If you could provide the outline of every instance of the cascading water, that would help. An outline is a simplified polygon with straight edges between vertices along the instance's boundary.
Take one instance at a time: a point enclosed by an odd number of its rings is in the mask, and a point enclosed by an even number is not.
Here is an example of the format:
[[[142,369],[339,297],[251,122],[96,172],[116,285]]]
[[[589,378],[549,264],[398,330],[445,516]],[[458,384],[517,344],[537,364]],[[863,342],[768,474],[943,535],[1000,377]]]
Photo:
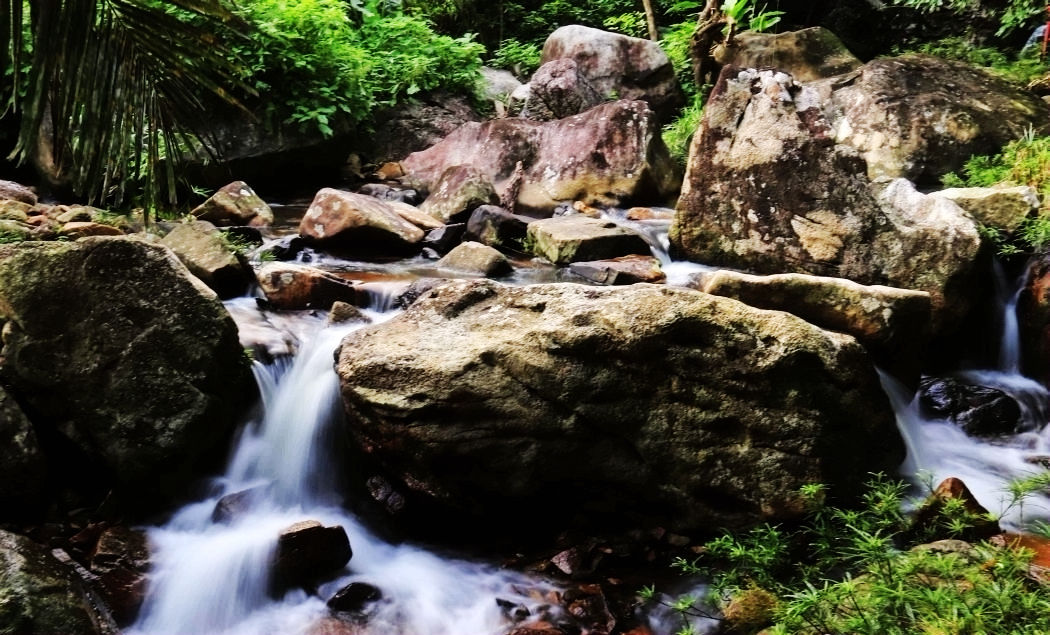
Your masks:
[[[882,374],[882,381],[896,413],[898,424],[908,449],[908,457],[901,471],[905,476],[928,474],[935,483],[947,477],[961,478],[981,503],[992,512],[1005,512],[1002,524],[1015,527],[1023,521],[1050,516],[1050,496],[1032,495],[1024,506],[1022,520],[1019,507],[1004,509],[1008,502],[1007,488],[1010,481],[1042,472],[1042,466],[1050,455],[1050,431],[1048,409],[1050,394],[1044,386],[1021,374],[1021,357],[1016,308],[1024,278],[1010,283],[997,263],[997,298],[1001,311],[998,368],[962,371],[955,375],[962,382],[1001,390],[1018,402],[1022,417],[1021,431],[1011,436],[987,440],[971,437],[951,422],[922,417],[918,397],[890,376]]]
[[[339,465],[328,452],[333,423],[339,421],[338,382],[333,369],[333,353],[342,337],[354,327],[325,326],[320,319],[307,317],[297,323],[299,334],[267,337],[264,341],[305,340],[300,352],[289,365],[280,361],[256,368],[263,399],[264,417],[241,433],[225,476],[216,481],[214,495],[179,510],[166,525],[148,530],[154,556],[150,588],[137,622],[128,632],[133,634],[220,633],[228,634],[308,632],[330,613],[323,600],[351,582],[366,582],[380,589],[384,598],[369,613],[367,632],[376,635],[482,635],[503,632],[508,627],[496,602],[497,597],[535,608],[537,601],[524,595],[526,589],[548,589],[547,583],[475,563],[441,558],[417,547],[385,544],[337,504]],[[269,567],[279,531],[307,518],[346,528],[355,554],[343,575],[319,587],[316,597],[296,590],[274,600],[269,593]],[[222,496],[251,489],[251,507],[227,523],[213,522],[213,510]],[[231,312],[244,319],[253,303],[239,299]],[[373,311],[372,318],[385,317]]]

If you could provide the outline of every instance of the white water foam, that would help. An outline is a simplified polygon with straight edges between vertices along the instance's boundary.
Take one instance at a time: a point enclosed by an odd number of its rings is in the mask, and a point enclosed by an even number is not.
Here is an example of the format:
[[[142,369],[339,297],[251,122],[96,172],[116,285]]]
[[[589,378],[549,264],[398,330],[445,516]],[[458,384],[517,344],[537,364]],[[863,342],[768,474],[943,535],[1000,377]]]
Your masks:
[[[257,371],[266,411],[263,419],[242,432],[226,474],[216,482],[215,495],[179,510],[165,526],[148,529],[154,558],[150,587],[139,617],[128,635],[306,633],[330,612],[323,601],[349,582],[366,582],[379,588],[384,598],[373,606],[367,632],[373,635],[496,635],[509,627],[495,599],[502,598],[536,611],[539,601],[526,592],[551,588],[548,583],[486,565],[441,557],[417,547],[384,543],[336,503],[339,464],[331,454],[333,425],[339,421],[338,384],[333,368],[333,352],[341,338],[354,327],[322,327],[313,319],[317,333],[306,341],[296,359],[284,369],[280,364]],[[317,597],[295,590],[276,600],[268,595],[270,562],[279,531],[306,518],[345,527],[355,554],[344,573],[319,587]],[[212,512],[221,496],[263,485],[251,508],[227,524],[212,522]]]

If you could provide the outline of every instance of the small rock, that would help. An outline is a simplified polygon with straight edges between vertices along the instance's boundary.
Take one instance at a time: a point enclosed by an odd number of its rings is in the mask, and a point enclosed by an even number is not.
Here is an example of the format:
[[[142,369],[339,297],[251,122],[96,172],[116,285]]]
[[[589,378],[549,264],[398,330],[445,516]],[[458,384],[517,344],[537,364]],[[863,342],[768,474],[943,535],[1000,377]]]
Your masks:
[[[259,284],[271,305],[280,309],[328,309],[337,301],[354,303],[357,297],[357,292],[352,283],[331,273],[309,266],[291,263],[270,263],[260,268],[256,274]]]
[[[328,324],[351,323],[361,322],[366,323],[371,322],[370,318],[361,312],[359,308],[346,302],[340,301],[335,301],[332,305],[327,320]]]
[[[612,222],[578,216],[565,216],[535,221],[528,226],[527,239],[532,245],[531,252],[556,264],[566,264],[574,262],[609,259],[632,254],[650,255],[651,251],[645,240],[635,231],[621,227]]]
[[[61,230],[62,234],[74,239],[89,236],[116,236],[125,234],[119,228],[108,225],[88,221],[88,222],[75,221],[65,223]]]
[[[1040,203],[1037,191],[1032,186],[995,186],[997,187],[953,188],[931,193],[933,195],[951,200],[981,223],[1011,233],[1017,230],[1020,225],[1031,213],[1039,208]]]
[[[468,241],[457,246],[444,257],[435,264],[437,268],[488,276],[502,275],[511,271],[511,265],[505,256],[494,248],[475,242]]]
[[[244,181],[235,181],[221,188],[207,200],[190,212],[196,217],[219,226],[243,225],[260,226],[267,226],[273,223],[274,215],[270,207]]]
[[[371,604],[381,599],[382,595],[380,589],[370,584],[362,582],[354,582],[345,586],[335,593],[327,602],[327,606],[334,611],[354,613],[362,613]]]
[[[935,538],[942,538],[948,533],[945,525],[939,523],[945,520],[941,516],[947,502],[951,500],[961,500],[967,521],[973,526],[957,536],[952,537],[967,540],[978,540],[987,538],[999,532],[999,526],[989,513],[975,498],[962,480],[952,477],[942,481],[914,515],[908,533],[923,539],[927,536]]]
[[[421,201],[418,193],[415,189],[396,187],[382,183],[368,183],[358,189],[358,193],[374,197],[388,202],[392,201],[396,201],[415,206]],[[402,175],[398,172],[397,176]]]
[[[734,595],[723,612],[724,625],[728,632],[739,633],[752,633],[772,624],[774,616],[778,603],[776,596],[768,591],[758,588],[742,590]]]
[[[673,220],[674,215],[674,211],[669,209],[657,209],[646,207],[634,207],[627,210],[625,216],[627,220],[637,221],[656,220],[664,220],[669,221]]]
[[[225,524],[235,521],[246,513],[270,491],[269,485],[262,485],[222,496],[216,503],[211,516],[212,522]]]
[[[295,524],[282,531],[278,537],[277,546],[273,566],[273,580],[276,588],[281,589],[297,586],[308,586],[343,568],[351,560],[352,552],[346,532],[341,526],[324,527],[319,521],[307,520]]]
[[[404,176],[404,172],[400,164],[396,162],[387,162],[380,166],[375,173],[376,178],[383,180],[394,180]]]
[[[20,201],[8,199],[0,199],[0,219],[22,222],[26,222],[29,217],[29,213],[33,208],[33,206]]]
[[[467,223],[466,232],[466,239],[471,240],[494,247],[521,250],[527,231],[527,225],[535,219],[528,217],[514,214],[501,207],[492,205],[483,205],[473,211]]]
[[[295,260],[301,252],[305,249],[306,245],[302,237],[296,235],[292,236],[287,236],[277,241],[270,246],[267,251],[272,254],[275,259],[279,261],[288,261]]]
[[[581,556],[576,548],[570,548],[555,555],[550,560],[558,569],[567,575],[573,575],[579,568],[582,560]]]
[[[660,283],[665,281],[666,277],[661,268],[659,260],[650,256],[632,255],[607,260],[584,262],[575,262],[570,264],[570,270],[577,275],[600,284],[611,285],[618,285],[640,283]]]
[[[78,205],[69,206],[55,206],[52,210],[55,220],[61,223],[82,222],[90,222],[92,219],[92,208]]]
[[[161,240],[161,244],[171,249],[191,272],[224,299],[243,295],[250,285],[251,273],[246,265],[230,247],[216,227],[212,223],[205,221],[196,221],[189,223],[179,223]]]
[[[392,200],[387,202],[396,213],[409,222],[424,230],[430,230],[444,227],[445,223],[424,212],[417,207],[400,201]]]
[[[428,232],[422,244],[426,247],[433,249],[440,254],[446,254],[462,241],[467,227],[465,223],[447,224],[446,225]]]

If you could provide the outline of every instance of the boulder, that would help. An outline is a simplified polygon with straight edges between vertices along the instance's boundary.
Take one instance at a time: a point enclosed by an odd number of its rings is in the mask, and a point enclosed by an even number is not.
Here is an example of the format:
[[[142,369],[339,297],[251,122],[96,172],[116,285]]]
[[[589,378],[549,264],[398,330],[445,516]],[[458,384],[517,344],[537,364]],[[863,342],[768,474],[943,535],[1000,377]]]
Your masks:
[[[977,154],[995,154],[1007,143],[1021,138],[1030,128],[1042,135],[1050,123],[1050,110],[1037,96],[1000,78],[964,63],[925,55],[906,55],[901,57],[876,59],[850,74],[813,83],[825,96],[824,108],[830,121],[834,140],[854,147],[866,161],[869,177],[902,177],[921,184],[936,184],[944,174],[959,169],[970,156]]]
[[[737,70],[726,67],[715,87],[692,145],[686,180],[670,232],[672,251],[685,259],[766,273],[798,272],[924,291],[931,294],[934,330],[960,319],[972,301],[972,284],[982,253],[976,223],[960,208],[946,199],[921,194],[905,179],[885,180],[870,186],[863,159],[851,148],[834,142],[830,135],[831,125],[820,109],[821,97],[816,89],[794,82],[788,75],[771,71]]]
[[[38,200],[36,193],[30,188],[12,181],[0,180],[0,199],[18,201],[26,204],[30,206],[36,205]]]
[[[31,423],[7,390],[0,386],[0,519],[7,520],[30,518],[43,511],[46,495],[48,469],[45,456],[41,449],[37,435]]]
[[[577,200],[607,206],[619,206],[643,199],[650,201],[674,197],[678,186],[674,165],[660,137],[660,127],[651,110],[642,101],[618,101],[600,105],[580,115],[545,123],[516,118],[509,118],[465,125],[431,148],[410,155],[400,162],[405,172],[403,183],[418,189],[432,192],[451,166],[470,166],[486,177],[503,201],[505,192],[516,190],[515,209],[549,215],[561,203]],[[525,167],[515,176],[518,162]]]
[[[850,334],[866,347],[876,362],[900,380],[917,379],[922,361],[922,351],[929,336],[930,298],[929,293],[875,285],[865,286],[848,280],[800,274],[783,274],[759,276],[726,270],[698,274],[691,286],[707,293],[733,298],[758,308],[786,311],[822,328]]]
[[[161,244],[171,249],[189,270],[223,299],[241,296],[246,293],[251,283],[252,273],[247,265],[229,245],[223,234],[209,221],[196,221],[189,223],[179,223],[161,240]]]
[[[242,225],[267,226],[274,222],[274,215],[270,207],[244,181],[235,181],[222,187],[198,207],[192,210],[191,214],[200,219],[218,226],[238,226]]]
[[[31,416],[37,431],[62,438],[61,445],[69,454],[51,466],[63,472],[59,481],[72,489],[97,483],[103,492],[115,487],[119,494],[158,505],[185,488],[191,478],[221,460],[240,417],[255,398],[255,384],[234,323],[214,293],[198,281],[166,247],[131,238],[92,237],[72,243],[52,242],[0,246],[0,320],[3,324],[0,379]]]
[[[481,280],[453,282],[428,290],[397,318],[351,333],[341,344],[338,368],[349,433],[359,451],[404,495],[403,515],[415,510],[433,527],[500,528],[528,533],[578,516],[593,528],[641,522],[672,527],[732,526],[791,517],[804,511],[798,489],[803,483],[827,482],[841,495],[857,492],[870,471],[895,469],[904,454],[891,409],[864,349],[850,336],[823,331],[788,313],[759,310],[733,300],[689,290],[653,285],[610,287],[557,284],[514,287]],[[506,514],[516,514],[512,528],[504,521]],[[542,514],[521,514],[522,509],[542,509]]]
[[[651,283],[659,283],[665,281],[666,277],[661,268],[659,260],[651,256],[637,255],[630,255],[611,259],[585,262],[573,262],[570,266],[570,271],[575,274],[590,281],[605,285],[620,285],[644,282]]]
[[[309,242],[368,250],[406,251],[423,239],[424,232],[413,224],[405,220],[386,203],[373,197],[327,188],[319,190],[299,225],[299,234]]]
[[[309,586],[342,569],[351,560],[352,552],[347,535],[343,527],[337,525],[326,527],[316,520],[307,520],[295,524],[281,531],[278,537],[273,566],[273,584],[278,589],[296,586]]]
[[[441,90],[417,96],[411,100],[403,100],[395,106],[377,112],[375,119],[375,133],[365,136],[369,145],[361,150],[370,159],[369,163],[378,164],[402,159],[408,153],[422,151],[436,144],[462,126],[471,122],[478,122],[481,118],[473,108],[468,97],[461,95],[454,95]]]
[[[305,265],[290,263],[270,263],[260,268],[256,274],[258,282],[270,305],[279,309],[330,309],[335,301],[354,303],[358,298],[357,291],[352,283],[331,273]]]
[[[499,198],[492,184],[485,174],[471,166],[457,165],[448,168],[439,178],[419,208],[422,212],[429,215],[443,223],[447,223],[458,217],[464,217],[481,205],[498,204]]]
[[[942,419],[959,426],[971,436],[986,437],[996,437],[1013,434],[1019,431],[1023,424],[1022,410],[1016,400],[1001,390],[991,387],[968,384],[952,378],[930,377],[920,383],[919,404],[924,417]]]
[[[452,270],[460,272],[485,276],[496,276],[510,273],[512,268],[506,257],[496,249],[473,241],[467,241],[457,246],[435,264],[435,268]]]
[[[579,114],[602,103],[606,98],[588,80],[582,73],[575,60],[568,58],[558,58],[543,64],[535,73],[529,83],[527,100],[521,106],[521,116],[540,121],[547,121]]]
[[[483,205],[474,210],[467,223],[466,232],[466,238],[486,245],[517,250],[522,250],[526,235],[528,224],[536,219],[526,216],[515,214],[501,207],[493,205]]]
[[[573,262],[609,259],[632,254],[650,255],[651,250],[648,244],[638,232],[618,225],[611,221],[590,218],[580,215],[570,215],[535,221],[528,225],[526,242],[530,245],[531,252],[555,264],[566,264]]]
[[[104,609],[98,596],[87,587],[71,568],[58,561],[47,549],[23,536],[0,530],[0,633],[15,635],[42,633],[89,635],[115,635],[118,631],[117,625]]]
[[[98,576],[106,604],[119,624],[129,624],[133,622],[142,604],[147,590],[150,555],[148,539],[144,531],[117,525],[103,530],[90,557],[90,571]]]
[[[935,196],[949,199],[972,216],[979,223],[1011,234],[1016,231],[1023,222],[1039,208],[1040,202],[1037,191],[1032,186],[1009,186],[1001,185],[992,187],[951,188],[931,193]]]
[[[736,34],[731,47],[717,46],[714,52],[714,59],[720,64],[743,68],[772,69],[790,74],[796,81],[805,82],[835,76],[853,71],[864,64],[847,49],[834,33],[820,26],[782,33],[761,33],[746,31]]]
[[[24,241],[33,239],[34,235],[33,229],[30,225],[16,221],[0,219],[0,243]]]
[[[541,66],[555,60],[570,59],[576,64],[579,73],[602,99],[644,100],[662,121],[667,121],[685,101],[676,79],[674,69],[669,59],[657,42],[577,25],[560,27],[550,35],[544,44],[541,56]]]
[[[366,315],[356,306],[343,301],[336,301],[331,306],[327,320],[327,324],[356,323],[367,323],[372,320]]]

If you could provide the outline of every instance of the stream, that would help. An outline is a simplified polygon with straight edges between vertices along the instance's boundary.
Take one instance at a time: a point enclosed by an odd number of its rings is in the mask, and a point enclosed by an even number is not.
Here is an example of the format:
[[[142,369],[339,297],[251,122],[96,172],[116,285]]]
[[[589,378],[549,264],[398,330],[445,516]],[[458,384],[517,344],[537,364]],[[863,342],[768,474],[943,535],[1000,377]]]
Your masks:
[[[501,635],[512,626],[497,601],[525,607],[533,616],[548,611],[540,597],[557,586],[546,579],[502,569],[492,564],[438,554],[410,544],[387,544],[341,506],[340,465],[329,449],[337,446],[332,436],[342,416],[333,356],[343,336],[362,325],[327,325],[325,316],[307,312],[276,312],[260,309],[252,296],[226,302],[241,331],[242,344],[266,351],[271,363],[253,362],[262,400],[261,414],[237,435],[224,474],[212,480],[209,497],[180,508],[164,525],[147,529],[153,552],[151,586],[136,623],[127,632],[132,635],[220,633],[230,635],[265,633],[359,633],[355,630],[324,630],[324,620],[331,614],[324,600],[353,581],[379,587],[383,598],[369,607],[366,632],[372,635]],[[921,417],[916,396],[887,374],[882,377],[909,452],[901,474],[925,473],[935,483],[948,476],[963,478],[982,504],[993,511],[1002,510],[1005,484],[1012,478],[1039,471],[1038,459],[1050,456],[1046,388],[1021,375],[1015,308],[1019,283],[1002,278],[998,298],[1003,314],[998,368],[960,371],[960,380],[998,388],[1017,398],[1026,416],[1025,432],[992,442],[970,438],[953,424]],[[344,527],[354,553],[343,573],[318,587],[316,596],[297,589],[277,598],[270,596],[269,565],[277,533],[303,519]],[[372,305],[363,311],[376,323],[395,316],[390,300],[415,277],[432,274],[432,263],[421,258],[381,266],[376,283],[376,264],[343,261],[321,253],[306,251],[309,264],[366,282]],[[667,256],[666,221],[628,222],[614,212],[609,218],[643,232],[672,284],[684,284],[694,272],[711,269],[694,263],[674,262]],[[250,507],[226,523],[212,521],[213,511],[221,497],[250,489],[254,493]],[[539,264],[519,270],[508,282],[515,284],[566,279],[552,268]],[[670,635],[682,627],[680,621],[655,612],[649,619],[653,635]],[[1025,519],[1050,515],[1050,498],[1040,496],[1024,505]],[[1005,525],[1022,521],[1016,508],[1008,511]],[[702,633],[711,623],[695,625]]]

